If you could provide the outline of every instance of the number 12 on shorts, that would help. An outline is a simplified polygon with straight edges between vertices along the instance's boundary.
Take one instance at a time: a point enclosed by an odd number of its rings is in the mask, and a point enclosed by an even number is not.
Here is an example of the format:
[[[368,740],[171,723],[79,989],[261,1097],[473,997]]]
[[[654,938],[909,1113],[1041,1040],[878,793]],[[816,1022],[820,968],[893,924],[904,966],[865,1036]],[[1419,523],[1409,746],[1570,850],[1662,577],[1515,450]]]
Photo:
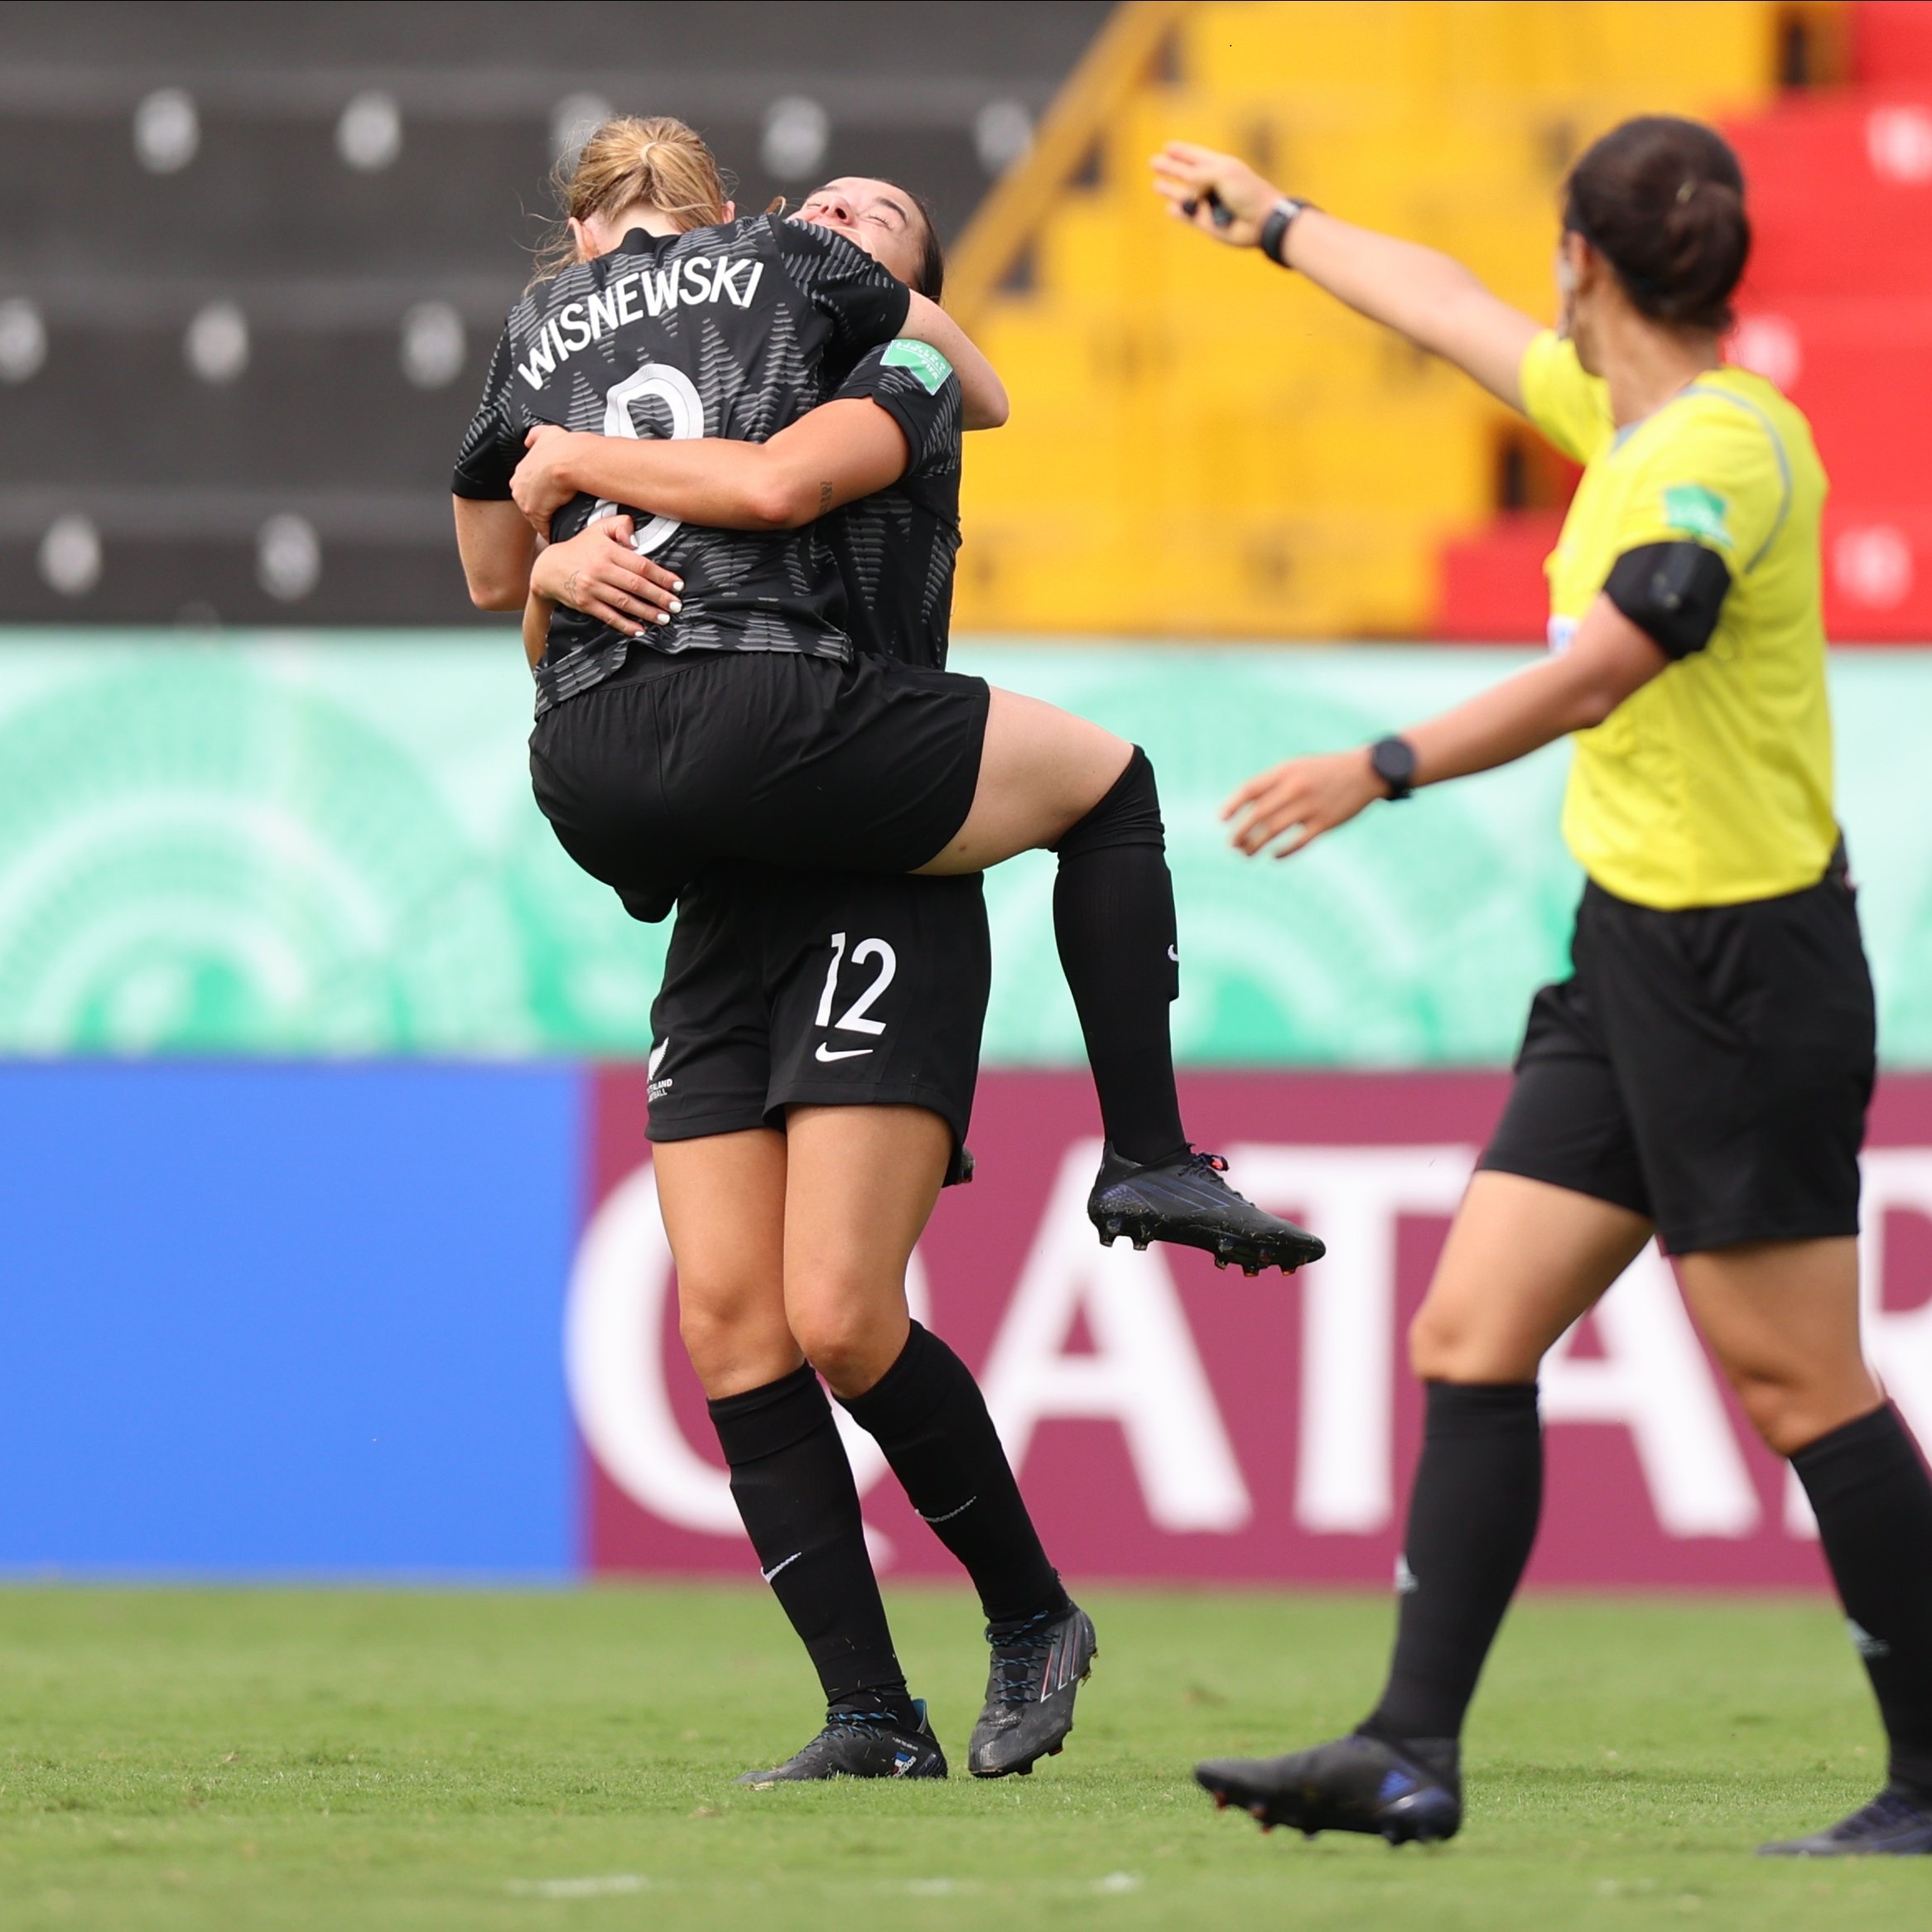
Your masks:
[[[849,960],[855,969],[877,961],[877,971],[838,1018],[832,1016],[839,996],[838,977],[846,958],[847,934],[842,932],[831,935],[832,954],[816,1015],[816,1025],[877,1038],[886,1031],[886,1023],[868,1017],[871,1008],[891,984],[897,970],[896,953],[891,945],[882,937],[865,937],[851,951]]]

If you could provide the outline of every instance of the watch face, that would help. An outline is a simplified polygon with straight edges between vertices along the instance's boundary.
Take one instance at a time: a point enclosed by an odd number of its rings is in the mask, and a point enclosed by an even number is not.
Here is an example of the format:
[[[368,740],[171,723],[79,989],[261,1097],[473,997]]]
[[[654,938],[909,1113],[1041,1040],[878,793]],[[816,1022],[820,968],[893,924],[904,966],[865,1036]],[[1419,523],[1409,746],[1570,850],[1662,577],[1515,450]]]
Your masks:
[[[1412,788],[1416,760],[1412,748],[1399,739],[1380,740],[1371,749],[1371,765],[1377,776],[1397,794],[1404,794]]]

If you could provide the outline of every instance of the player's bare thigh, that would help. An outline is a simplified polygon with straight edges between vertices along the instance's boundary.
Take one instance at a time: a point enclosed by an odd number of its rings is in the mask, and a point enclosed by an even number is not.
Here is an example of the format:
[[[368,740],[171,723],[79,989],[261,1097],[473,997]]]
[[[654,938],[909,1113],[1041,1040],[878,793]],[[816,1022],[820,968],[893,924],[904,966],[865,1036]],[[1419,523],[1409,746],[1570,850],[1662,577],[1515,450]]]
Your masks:
[[[1098,725],[1033,698],[994,687],[991,691],[976,790],[969,816],[944,850],[918,870],[932,875],[977,872],[1026,850],[1054,843],[1106,796],[1125,768],[1133,751],[1130,744]]]
[[[917,1106],[795,1106],[787,1114],[788,1177],[783,1243],[785,1303],[791,1332],[836,1395],[851,1399],[873,1386],[902,1353],[910,1329],[904,1279],[912,1251],[932,1212],[952,1155],[952,1131],[941,1115]]]
[[[706,1395],[714,1400],[765,1385],[795,1371],[804,1358],[787,1322],[783,1279],[788,1153],[786,1135],[770,1129],[658,1143],[653,1153],[659,1202],[677,1270],[681,1336]]]
[[[1585,1194],[1514,1174],[1483,1170],[1474,1175],[1457,1213],[1428,1294],[1409,1329],[1411,1364],[1420,1378],[1467,1383],[1522,1383],[1535,1380],[1542,1357],[1568,1327],[1596,1303],[1638,1254],[1654,1231],[1646,1217]]]

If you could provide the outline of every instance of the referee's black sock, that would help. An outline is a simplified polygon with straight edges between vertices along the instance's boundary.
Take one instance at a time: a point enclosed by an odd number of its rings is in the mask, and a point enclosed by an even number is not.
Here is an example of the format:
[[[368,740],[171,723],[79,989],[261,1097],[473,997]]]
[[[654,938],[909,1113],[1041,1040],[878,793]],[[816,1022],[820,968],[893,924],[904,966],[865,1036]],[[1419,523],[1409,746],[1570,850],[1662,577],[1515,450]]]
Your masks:
[[[772,1384],[710,1402],[709,1409],[730,1469],[730,1488],[765,1577],[817,1667],[830,1711],[884,1711],[908,1729],[918,1722],[866,1549],[857,1492],[825,1392],[808,1365]]]
[[[1808,1444],[1790,1457],[1817,1517],[1823,1549],[1877,1697],[1890,1746],[1891,1777],[1932,1800],[1932,1482],[1897,1412],[1889,1403]]]
[[[1533,1546],[1541,1503],[1543,1455],[1535,1385],[1428,1383],[1425,1438],[1412,1493],[1398,1588],[1401,1592],[1396,1646],[1387,1685],[1363,1730],[1390,1740],[1457,1738],[1485,1660]]]
[[[1178,990],[1178,937],[1173,889],[1153,768],[1144,751],[1136,746],[1125,771],[1106,796],[1060,839],[1053,904],[1056,937],[1063,971],[1078,1013],[1108,1141],[1117,1153],[1140,1165],[1183,1159],[1188,1150],[1174,1084],[1168,1009]]]
[[[843,1404],[877,1441],[918,1513],[968,1571],[990,1623],[1024,1619],[1044,1612],[1064,1616],[1069,1602],[1057,1573],[1048,1561],[979,1389],[969,1370],[946,1343],[914,1321],[901,1356],[871,1389]]]

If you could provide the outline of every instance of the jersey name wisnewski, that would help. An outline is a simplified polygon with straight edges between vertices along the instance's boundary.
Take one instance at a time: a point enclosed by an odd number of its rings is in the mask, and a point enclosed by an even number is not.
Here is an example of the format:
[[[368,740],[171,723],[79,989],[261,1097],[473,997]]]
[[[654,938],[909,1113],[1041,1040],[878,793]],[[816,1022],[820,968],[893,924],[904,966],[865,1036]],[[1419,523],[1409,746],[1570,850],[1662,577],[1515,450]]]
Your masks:
[[[547,320],[538,337],[528,345],[528,359],[518,366],[518,374],[530,388],[538,391],[564,361],[621,326],[660,316],[674,309],[725,301],[740,309],[749,309],[765,269],[764,262],[697,258],[660,268],[641,267],[567,305]]]

